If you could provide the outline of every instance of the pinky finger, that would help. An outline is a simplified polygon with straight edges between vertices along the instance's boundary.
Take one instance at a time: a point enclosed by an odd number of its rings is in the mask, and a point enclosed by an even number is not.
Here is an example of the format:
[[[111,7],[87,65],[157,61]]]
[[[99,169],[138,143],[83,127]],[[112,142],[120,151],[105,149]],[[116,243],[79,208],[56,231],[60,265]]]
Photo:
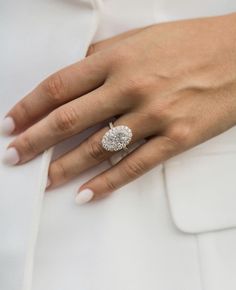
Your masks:
[[[135,150],[130,154],[123,159],[114,166],[98,175],[93,178],[81,186],[76,196],[76,202],[79,204],[83,204],[94,200],[98,200],[105,197],[110,193],[134,180],[161,163],[168,159],[174,155],[179,151],[176,143],[168,138],[164,136],[150,138],[148,142],[143,145]]]

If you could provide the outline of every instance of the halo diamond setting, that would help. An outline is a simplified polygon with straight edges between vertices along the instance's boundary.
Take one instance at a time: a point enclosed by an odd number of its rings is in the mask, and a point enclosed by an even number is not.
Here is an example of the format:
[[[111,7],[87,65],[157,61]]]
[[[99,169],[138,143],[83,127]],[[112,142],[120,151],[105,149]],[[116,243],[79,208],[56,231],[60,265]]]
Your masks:
[[[127,146],[130,142],[132,138],[132,132],[130,128],[126,126],[122,125],[113,127],[112,123],[110,123],[110,129],[104,135],[102,139],[102,144],[103,148],[107,151],[118,151],[123,149],[127,149]]]

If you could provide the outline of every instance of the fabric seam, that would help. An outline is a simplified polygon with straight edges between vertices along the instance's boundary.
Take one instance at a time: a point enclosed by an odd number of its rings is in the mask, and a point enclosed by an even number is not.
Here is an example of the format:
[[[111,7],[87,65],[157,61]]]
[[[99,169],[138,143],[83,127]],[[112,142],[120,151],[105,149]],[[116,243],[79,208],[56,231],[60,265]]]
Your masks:
[[[204,284],[203,273],[202,265],[202,261],[198,236],[197,234],[192,234],[191,232],[190,236],[191,235],[195,238],[196,248],[197,261],[200,285],[201,285],[201,290],[205,290]],[[167,183],[166,178],[166,172],[165,163],[163,163],[162,166],[162,171],[164,187],[165,194],[167,202],[167,205],[173,226],[178,230],[179,230],[176,225],[173,219],[172,215],[172,211],[170,205]],[[185,235],[189,235],[189,233],[187,233],[181,232]]]
[[[196,233],[194,236],[196,241],[197,248],[198,264],[200,280],[201,288],[203,290],[207,289],[205,287],[203,267],[203,263],[202,259],[201,250],[200,244],[199,237]]]
[[[25,262],[23,279],[22,290],[32,290],[33,275],[34,263],[34,259],[35,251],[37,243],[38,233],[40,224],[41,212],[43,204],[44,194],[46,186],[49,166],[52,156],[54,148],[50,148],[50,149],[44,152],[42,158],[40,172],[39,177],[40,175],[39,182],[39,189],[35,198],[33,209],[34,207],[32,222],[30,228],[30,233],[31,232],[28,244]],[[93,13],[97,14],[92,18],[93,24],[90,26],[92,27],[89,33],[90,37],[88,37],[87,48],[94,38],[97,30],[100,17],[99,11],[101,6],[100,0],[91,0],[91,5],[94,10]]]
[[[36,246],[39,227],[44,195],[46,184],[47,183],[48,169],[52,154],[54,148],[51,148],[43,153],[40,169],[39,178],[39,188],[35,196],[32,215],[32,220],[30,228],[30,234],[27,247],[28,251],[26,253],[24,272],[22,290],[30,290],[32,286],[32,282],[33,268],[35,248]]]

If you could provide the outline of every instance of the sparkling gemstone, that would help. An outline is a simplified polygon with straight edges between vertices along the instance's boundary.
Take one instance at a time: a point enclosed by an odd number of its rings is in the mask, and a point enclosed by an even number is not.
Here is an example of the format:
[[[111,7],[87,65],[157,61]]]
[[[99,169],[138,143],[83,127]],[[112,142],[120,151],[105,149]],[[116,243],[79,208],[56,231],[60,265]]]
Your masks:
[[[130,142],[132,138],[132,132],[130,128],[126,126],[122,125],[120,126],[115,126],[105,133],[102,139],[102,145],[105,150],[110,151],[118,151],[124,149]]]

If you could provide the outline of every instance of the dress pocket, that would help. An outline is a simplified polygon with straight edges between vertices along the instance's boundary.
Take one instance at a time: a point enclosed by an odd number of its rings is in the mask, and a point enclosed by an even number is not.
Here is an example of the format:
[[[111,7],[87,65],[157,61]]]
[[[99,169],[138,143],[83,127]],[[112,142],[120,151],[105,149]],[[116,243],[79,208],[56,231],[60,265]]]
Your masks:
[[[182,231],[188,233],[198,233],[219,230],[236,227],[236,133],[236,126],[234,128],[219,136],[189,151],[171,159],[165,163],[165,170],[166,186],[170,209],[175,225]],[[234,143],[231,142],[234,138]]]

